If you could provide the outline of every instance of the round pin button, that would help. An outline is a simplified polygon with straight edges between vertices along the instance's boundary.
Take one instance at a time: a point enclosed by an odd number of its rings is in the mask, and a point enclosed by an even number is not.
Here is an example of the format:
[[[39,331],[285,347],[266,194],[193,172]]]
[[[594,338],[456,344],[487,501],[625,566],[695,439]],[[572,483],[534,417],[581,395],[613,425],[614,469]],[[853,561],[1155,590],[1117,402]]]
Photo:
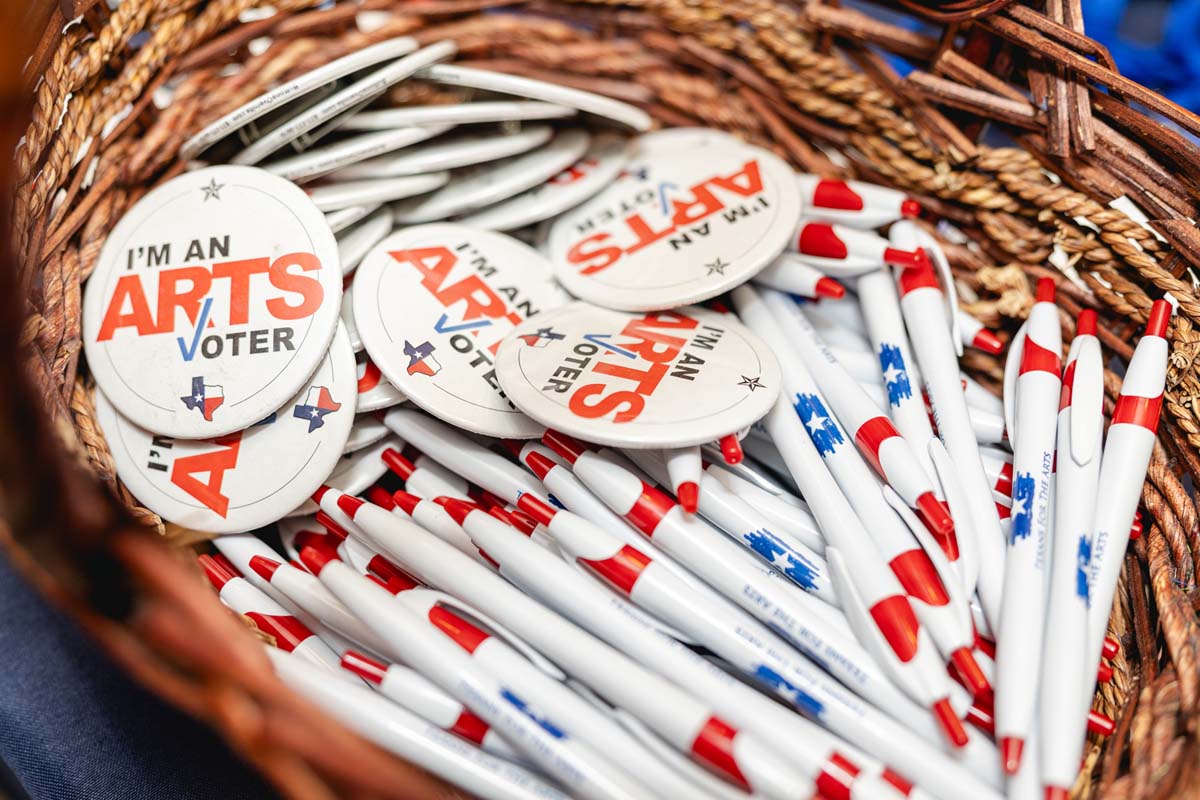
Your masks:
[[[536,435],[541,428],[514,408],[501,391],[495,375],[494,356],[500,341],[517,323],[567,302],[566,296],[554,282],[548,262],[529,247],[505,235],[452,224],[430,224],[397,231],[378,245],[361,264],[355,279],[354,318],[366,350],[385,376],[416,404],[453,425],[490,436],[523,438]]]
[[[355,452],[378,442],[390,433],[389,429],[383,423],[378,415],[374,413],[363,413],[356,416],[343,452],[347,454]]]
[[[594,138],[586,153],[577,161],[539,186],[459,219],[460,223],[488,229],[506,231],[530,225],[555,216],[577,205],[600,191],[615,179],[625,165],[628,158],[628,139],[612,134],[602,134]]]
[[[151,431],[178,438],[208,438],[243,429],[275,412],[302,387],[326,353],[337,326],[342,285],[336,241],[324,217],[302,191],[289,182],[254,168],[221,166],[183,174],[152,190],[119,221],[107,240],[85,289],[83,308],[83,340],[88,363],[101,389],[120,413]]]
[[[486,134],[475,132],[441,138],[433,142],[405,149],[399,152],[375,158],[339,170],[330,177],[336,180],[389,177],[419,174],[459,168],[509,157],[528,151],[545,143],[554,133],[549,125],[531,125],[513,133],[490,132]]]
[[[407,397],[385,378],[377,365],[364,353],[357,354],[358,410],[363,413],[390,407],[405,402]]]
[[[537,101],[483,101],[455,104],[399,107],[359,112],[346,120],[343,126],[344,130],[388,130],[399,127],[439,125],[443,124],[456,125],[548,119],[573,116],[576,112],[575,108]]]
[[[692,306],[668,311],[631,313],[575,302],[522,323],[500,345],[496,369],[502,388],[517,407],[541,424],[598,444],[638,448],[678,447],[709,442],[746,427],[765,415],[779,395],[780,372],[777,360],[766,345],[732,317]]]
[[[330,349],[303,390],[294,396],[285,406],[244,430],[205,440],[176,439],[143,429],[119,413],[100,391],[96,396],[97,418],[111,448],[118,475],[138,500],[168,521],[193,529],[214,533],[230,533],[251,530],[282,518],[314,492],[339,463],[355,418],[354,358],[344,331],[337,332]]]
[[[356,495],[361,493],[378,480],[388,471],[382,456],[384,451],[390,448],[400,450],[404,449],[404,442],[396,436],[388,436],[366,447],[341,456],[331,472],[327,473],[323,483],[344,493]],[[318,510],[317,504],[309,498],[285,515],[291,517],[313,514]],[[320,484],[312,488],[312,492],[319,488]]]
[[[715,137],[701,148],[661,148],[640,164],[632,160],[623,177],[555,221],[547,247],[561,283],[574,295],[600,305],[625,310],[646,310],[671,308],[713,297],[749,279],[783,251],[799,219],[801,200],[792,171],[781,159],[762,149],[744,145],[726,137]]]
[[[540,184],[569,166],[582,156],[588,145],[591,136],[583,129],[569,129],[560,133],[542,147],[504,160],[477,165],[457,171],[447,185],[428,195],[399,202],[392,206],[396,223],[413,224],[442,220],[499,202]],[[390,180],[413,180],[403,178]]]

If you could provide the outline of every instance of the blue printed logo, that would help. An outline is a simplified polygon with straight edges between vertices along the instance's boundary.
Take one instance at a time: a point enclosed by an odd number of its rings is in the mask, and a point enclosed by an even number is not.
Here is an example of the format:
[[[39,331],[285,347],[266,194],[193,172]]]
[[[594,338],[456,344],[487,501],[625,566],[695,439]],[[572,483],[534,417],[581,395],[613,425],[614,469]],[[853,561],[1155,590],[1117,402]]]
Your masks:
[[[837,445],[845,441],[842,432],[819,398],[812,394],[797,394],[794,407],[805,426],[818,452],[824,457],[828,454],[835,452]]]
[[[760,529],[744,535],[744,541],[766,561],[804,588],[811,589],[815,586],[816,568],[813,563],[784,544],[767,529]]]
[[[1012,493],[1012,511],[1011,538],[1012,542],[1029,537],[1032,527],[1032,506],[1036,487],[1034,479],[1031,473],[1017,473],[1014,478]]]
[[[1084,598],[1086,604],[1090,607],[1090,599],[1089,576],[1092,547],[1091,542],[1085,534],[1080,534],[1077,554],[1076,589],[1077,596]]]
[[[778,695],[785,699],[803,713],[814,718],[819,718],[824,709],[823,705],[810,695],[796,687],[776,671],[764,665],[759,665],[756,670],[754,676],[769,687]]]
[[[546,718],[540,714],[523,700],[506,688],[501,690],[501,696],[526,716],[532,720],[556,739],[565,739],[565,733]]]
[[[912,397],[912,390],[911,385],[902,353],[898,346],[882,343],[879,354],[879,360],[890,406],[898,407],[902,399],[908,399]]]

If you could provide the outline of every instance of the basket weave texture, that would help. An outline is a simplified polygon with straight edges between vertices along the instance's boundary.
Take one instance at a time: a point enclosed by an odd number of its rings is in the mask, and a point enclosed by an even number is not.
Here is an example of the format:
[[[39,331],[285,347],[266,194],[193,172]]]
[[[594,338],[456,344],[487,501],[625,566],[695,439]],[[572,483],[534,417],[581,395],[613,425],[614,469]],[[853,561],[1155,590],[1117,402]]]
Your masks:
[[[1143,493],[1146,533],[1129,548],[1109,630],[1123,645],[1095,707],[1117,721],[1114,736],[1091,744],[1074,796],[1113,798],[1200,797],[1197,741],[1200,518],[1185,483],[1200,478],[1200,305],[1192,270],[1200,267],[1200,239],[1191,220],[1200,215],[1200,149],[1178,130],[1200,135],[1200,118],[1120,76],[1105,49],[1083,33],[1080,1],[899,3],[927,23],[923,34],[835,3],[764,0],[646,0],[620,3],[483,0],[364,1],[318,9],[316,0],[279,0],[272,15],[251,14],[256,0],[124,0],[117,7],[67,0],[30,15],[44,35],[25,67],[25,91],[32,100],[4,206],[11,212],[16,268],[1,270],[0,359],[9,391],[0,393],[0,472],[4,485],[0,540],[40,587],[71,609],[115,659],[169,700],[212,722],[286,793],[295,796],[448,797],[455,791],[353,736],[277,684],[255,642],[218,606],[189,561],[161,543],[194,544],[198,534],[165,526],[116,482],[112,459],[95,423],[87,371],[79,362],[81,289],[113,224],[153,185],[181,171],[177,148],[199,128],[277,82],[397,34],[458,41],[458,62],[577,86],[642,106],[662,124],[717,126],[775,151],[801,170],[874,181],[904,189],[967,236],[944,243],[969,312],[1010,336],[1028,311],[1036,277],[1055,278],[1065,335],[1082,307],[1099,310],[1101,343],[1117,361],[1126,361],[1153,299],[1169,291],[1181,304],[1173,323],[1165,415]],[[391,93],[395,102],[457,102],[460,92],[403,84]],[[1002,366],[995,358],[971,352],[966,365],[985,385],[998,389]],[[1126,196],[1150,218],[1144,225],[1109,203]],[[978,144],[987,128],[1007,131],[1011,146]],[[901,79],[884,52],[904,57],[916,69]],[[1113,372],[1106,374],[1108,412],[1120,383]],[[168,85],[175,95],[164,109],[154,99]],[[1068,281],[1052,261],[1077,274],[1086,288]]]

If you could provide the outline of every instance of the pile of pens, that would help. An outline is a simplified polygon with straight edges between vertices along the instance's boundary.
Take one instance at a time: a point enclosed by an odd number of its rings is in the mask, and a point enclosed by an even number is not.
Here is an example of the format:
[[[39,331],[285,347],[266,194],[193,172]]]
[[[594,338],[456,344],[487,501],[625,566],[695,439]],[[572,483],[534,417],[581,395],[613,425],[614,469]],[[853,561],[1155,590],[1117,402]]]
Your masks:
[[[138,499],[170,521],[218,534],[199,560],[224,604],[258,628],[279,678],[365,737],[481,798],[1040,798],[1065,800],[1077,777],[1087,736],[1114,728],[1090,703],[1117,645],[1105,634],[1155,437],[1165,378],[1170,300],[1155,301],[1108,420],[1096,312],[1061,317],[1052,279],[1039,280],[1027,320],[1007,346],[1002,400],[960,370],[964,346],[1002,355],[1003,340],[959,309],[948,263],[918,203],[889,188],[795,173],[773,154],[715,130],[650,128],[640,110],[581,91],[443,64],[455,47],[395,40],[347,57],[211,125],[184,149],[196,168],[149,194],[114,231],[85,297],[85,341],[118,474]],[[366,107],[402,79],[481,91],[458,106]],[[146,227],[194,246],[170,274]]]

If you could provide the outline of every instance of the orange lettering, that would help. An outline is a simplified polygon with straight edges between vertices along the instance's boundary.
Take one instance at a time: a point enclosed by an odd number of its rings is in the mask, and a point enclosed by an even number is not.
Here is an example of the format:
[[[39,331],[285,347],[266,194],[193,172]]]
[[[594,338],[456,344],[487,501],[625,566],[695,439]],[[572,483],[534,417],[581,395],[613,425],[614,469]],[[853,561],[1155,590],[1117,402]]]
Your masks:
[[[223,449],[177,459],[172,466],[171,482],[223,518],[227,515],[229,498],[221,493],[225,472],[236,467],[243,432],[239,431],[216,439],[212,442]],[[200,473],[208,473],[208,480],[203,482],[194,477]]]
[[[140,275],[125,275],[118,279],[114,292],[103,320],[96,341],[109,341],[117,329],[129,326],[135,326],[138,336],[159,333],[145,297]],[[127,299],[131,310],[125,313],[121,310]]]
[[[568,264],[582,266],[581,274],[588,275],[604,270],[620,259],[622,252],[621,248],[614,246],[610,246],[587,250],[586,246],[593,243],[602,243],[611,237],[609,233],[597,233],[578,242],[569,248],[567,255]],[[587,264],[597,258],[600,260],[595,263]]]
[[[230,278],[230,302],[229,325],[246,325],[249,321],[250,276],[254,274],[267,273],[270,268],[270,260],[265,257],[214,264],[212,278]],[[160,309],[162,301],[161,289],[160,291]]]
[[[276,319],[285,320],[303,319],[312,315],[320,308],[325,292],[318,278],[289,273],[289,266],[299,266],[302,271],[319,271],[323,267],[315,254],[302,252],[282,255],[271,263],[269,273],[271,285],[283,292],[293,292],[301,296],[302,300],[297,306],[290,305],[282,298],[274,298],[266,302],[267,309]]]
[[[570,397],[569,409],[578,416],[590,419],[603,417],[611,411],[615,413],[614,422],[627,422],[637,418],[644,406],[644,400],[638,393],[627,391],[618,391],[606,396],[602,396],[592,403],[587,402],[592,398],[604,394],[604,386],[600,384],[590,384],[581,387]],[[626,406],[624,410],[620,410],[622,406]]]

